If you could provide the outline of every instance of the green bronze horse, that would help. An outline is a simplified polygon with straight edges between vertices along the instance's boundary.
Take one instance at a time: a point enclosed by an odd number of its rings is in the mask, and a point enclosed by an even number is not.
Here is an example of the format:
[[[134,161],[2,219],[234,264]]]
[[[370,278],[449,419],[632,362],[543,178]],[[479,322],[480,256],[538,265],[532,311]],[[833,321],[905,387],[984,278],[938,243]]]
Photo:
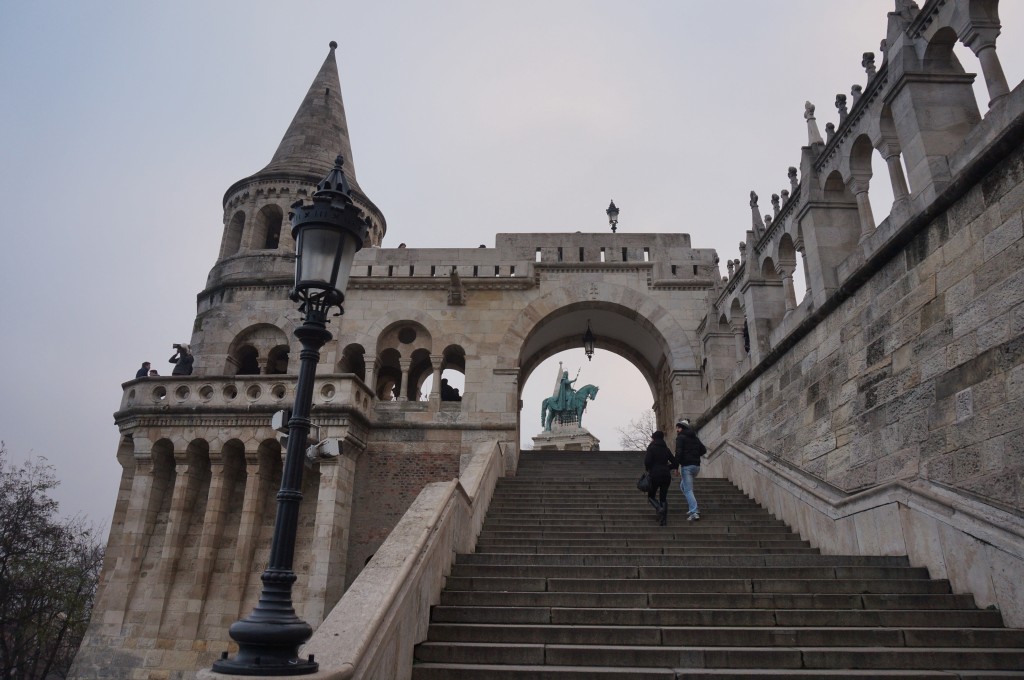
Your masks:
[[[587,399],[595,400],[599,387],[588,384],[575,391],[569,399],[569,403],[566,408],[560,409],[556,408],[555,397],[550,397],[543,400],[541,410],[541,420],[544,431],[551,431],[552,422],[557,418],[561,422],[570,421],[581,427],[581,419],[586,406]]]

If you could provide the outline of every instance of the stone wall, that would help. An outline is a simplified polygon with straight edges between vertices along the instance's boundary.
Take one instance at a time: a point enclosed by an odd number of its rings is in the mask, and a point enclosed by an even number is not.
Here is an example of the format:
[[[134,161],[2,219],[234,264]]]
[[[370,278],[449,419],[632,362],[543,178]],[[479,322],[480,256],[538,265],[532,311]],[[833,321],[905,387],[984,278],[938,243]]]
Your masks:
[[[853,248],[827,272],[810,270],[808,297],[780,313],[776,309],[751,327],[751,350],[713,354],[707,384],[718,387],[718,396],[698,424],[709,447],[732,452],[712,462],[709,471],[729,476],[824,550],[868,552],[903,550],[917,563],[949,578],[958,592],[972,592],[982,606],[998,605],[1009,625],[1023,625],[1024,537],[1020,519],[1024,511],[1024,317],[1024,89],[1019,87],[996,100],[983,119],[956,140],[947,135],[945,153],[929,167],[943,169],[902,199],[880,225],[864,229]],[[805,244],[828,227],[838,208],[808,199],[834,176],[828,157],[833,144],[804,147],[803,177],[785,228]],[[728,321],[759,313],[757,302],[767,295],[750,264],[754,254],[781,251],[770,243],[784,235],[748,232],[748,257],[711,307],[726,318],[705,324],[720,333]],[[880,497],[893,485],[914,490],[914,500],[899,492],[851,516],[849,540],[836,538],[852,498]],[[829,488],[837,494],[823,505],[789,489],[796,478],[807,479],[803,489]],[[749,473],[750,458],[734,453],[747,446],[779,465],[760,465],[758,476]],[[937,96],[945,85],[931,83]],[[868,523],[877,530],[869,540]]]

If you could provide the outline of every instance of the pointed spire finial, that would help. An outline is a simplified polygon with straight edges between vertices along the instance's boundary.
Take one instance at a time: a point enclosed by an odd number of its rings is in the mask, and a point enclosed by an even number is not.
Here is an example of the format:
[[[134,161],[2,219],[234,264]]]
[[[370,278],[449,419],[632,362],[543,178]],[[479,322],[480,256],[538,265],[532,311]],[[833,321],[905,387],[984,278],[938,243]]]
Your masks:
[[[361,193],[355,171],[336,58],[337,41],[330,41],[330,50],[287,129],[271,161],[260,173],[273,173],[290,172],[314,177],[318,180],[331,169],[334,154],[340,153],[344,156],[348,183],[355,192]]]

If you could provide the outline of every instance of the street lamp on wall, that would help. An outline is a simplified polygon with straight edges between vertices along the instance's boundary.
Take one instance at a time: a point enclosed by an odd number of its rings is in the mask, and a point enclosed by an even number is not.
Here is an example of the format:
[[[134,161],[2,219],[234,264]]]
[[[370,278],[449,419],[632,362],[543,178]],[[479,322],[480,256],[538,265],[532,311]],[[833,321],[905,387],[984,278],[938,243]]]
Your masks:
[[[296,579],[293,566],[306,443],[311,424],[309,416],[319,350],[333,337],[326,327],[327,317],[332,308],[337,307],[339,316],[344,312],[342,305],[354,256],[368,237],[369,220],[353,202],[343,170],[344,158],[339,155],[332,170],[318,185],[309,206],[300,201],[291,205],[292,233],[296,243],[296,264],[295,285],[290,295],[305,316],[302,324],[294,332],[302,346],[295,401],[288,424],[287,449],[278,500],[277,514],[268,565],[262,576],[263,585],[259,601],[249,616],[232,624],[228,633],[240,648],[234,659],[229,659],[226,652],[213,666],[213,671],[225,674],[271,676],[311,674],[319,669],[313,658],[303,659],[298,656],[299,647],[312,636],[312,627],[296,615],[292,601],[292,587]]]
[[[606,210],[606,212],[611,226],[611,230],[614,234],[617,230],[617,226],[619,213],[619,209],[615,205],[613,199]]]
[[[594,353],[595,341],[595,337],[591,329],[589,320],[588,318],[587,328],[583,337],[583,346],[589,362],[591,360]]]

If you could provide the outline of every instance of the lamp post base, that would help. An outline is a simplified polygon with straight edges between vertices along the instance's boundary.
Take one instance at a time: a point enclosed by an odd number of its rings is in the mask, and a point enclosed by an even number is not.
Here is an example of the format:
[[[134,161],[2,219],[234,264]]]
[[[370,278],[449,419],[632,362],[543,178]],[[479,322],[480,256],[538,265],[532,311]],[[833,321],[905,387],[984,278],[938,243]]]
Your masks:
[[[307,660],[298,656],[299,648],[311,637],[312,629],[310,625],[296,616],[290,609],[274,611],[264,607],[258,606],[249,617],[235,622],[229,629],[230,636],[239,644],[239,650],[233,659],[227,658],[227,652],[213,664],[212,670],[217,673],[256,676],[304,675],[316,672],[319,667],[311,655]]]

